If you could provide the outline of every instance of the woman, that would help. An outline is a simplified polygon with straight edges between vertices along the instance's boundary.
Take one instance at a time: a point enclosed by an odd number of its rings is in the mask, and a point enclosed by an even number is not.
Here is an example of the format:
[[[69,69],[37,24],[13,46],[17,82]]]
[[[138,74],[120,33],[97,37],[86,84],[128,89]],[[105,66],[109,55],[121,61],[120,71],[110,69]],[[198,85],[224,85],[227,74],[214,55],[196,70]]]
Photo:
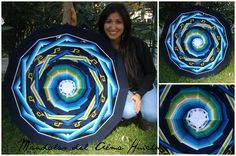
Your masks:
[[[99,23],[99,31],[107,38],[111,41],[113,48],[115,48],[121,56],[124,62],[127,76],[129,84],[129,89],[123,114],[123,118],[128,119],[135,117],[141,111],[142,118],[149,122],[157,122],[157,103],[156,99],[157,95],[156,88],[152,86],[156,76],[156,72],[150,52],[147,45],[140,39],[135,37],[131,35],[131,20],[128,12],[125,7],[122,3],[111,3],[104,9],[100,16]]]

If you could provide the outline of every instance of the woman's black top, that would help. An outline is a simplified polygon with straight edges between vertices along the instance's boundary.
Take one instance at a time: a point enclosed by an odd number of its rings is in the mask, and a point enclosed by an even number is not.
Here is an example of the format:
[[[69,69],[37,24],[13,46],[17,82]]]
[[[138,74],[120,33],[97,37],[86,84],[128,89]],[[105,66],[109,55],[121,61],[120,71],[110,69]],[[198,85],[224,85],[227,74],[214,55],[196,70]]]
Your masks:
[[[152,89],[153,88],[153,84],[155,80],[156,76],[156,70],[153,62],[152,55],[151,56],[150,50],[145,42],[138,38],[134,37],[132,37],[131,42],[136,50],[135,50],[138,61],[137,67],[138,73],[136,81],[136,86],[133,86],[129,89],[133,92],[134,91],[142,96],[148,91]],[[130,81],[129,79],[128,81]]]

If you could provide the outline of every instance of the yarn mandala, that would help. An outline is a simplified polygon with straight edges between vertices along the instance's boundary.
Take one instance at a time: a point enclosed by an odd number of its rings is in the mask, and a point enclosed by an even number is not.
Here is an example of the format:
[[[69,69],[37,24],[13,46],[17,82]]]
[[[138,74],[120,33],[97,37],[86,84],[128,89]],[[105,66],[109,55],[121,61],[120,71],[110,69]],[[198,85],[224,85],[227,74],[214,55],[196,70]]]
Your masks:
[[[232,41],[229,23],[225,20],[224,20],[223,16],[218,13],[204,8],[198,7],[194,7],[182,11],[177,13],[166,22],[162,34],[161,38],[161,42],[162,50],[168,62],[178,74],[189,76],[195,78],[205,77],[211,75],[216,74],[223,69],[229,62],[229,58],[231,49]]]
[[[160,87],[160,150],[160,154],[168,153],[175,154],[185,153],[186,154],[217,154],[234,153],[234,91],[231,86],[225,86],[217,85],[213,86],[207,85],[174,85],[172,86],[168,85]]]
[[[26,134],[32,141],[40,143],[53,145],[58,144],[63,147],[72,148],[77,145],[84,145],[101,140],[108,135],[120,120],[122,115],[125,99],[125,95],[127,92],[127,84],[125,76],[125,71],[123,70],[121,60],[109,46],[108,42],[97,34],[78,28],[67,25],[64,25],[35,33],[21,44],[12,58],[6,76],[10,88],[8,92],[12,115],[17,124]],[[119,69],[116,65],[119,64]]]

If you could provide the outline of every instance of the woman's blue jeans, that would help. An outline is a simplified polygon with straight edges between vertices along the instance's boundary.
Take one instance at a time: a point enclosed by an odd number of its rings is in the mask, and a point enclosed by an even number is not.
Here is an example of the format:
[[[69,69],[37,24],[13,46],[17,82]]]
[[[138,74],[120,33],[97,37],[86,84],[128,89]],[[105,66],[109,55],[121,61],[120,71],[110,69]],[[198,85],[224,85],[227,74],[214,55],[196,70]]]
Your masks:
[[[149,91],[142,97],[141,106],[141,110],[142,118],[147,121],[150,122],[156,122],[157,120],[157,90],[154,86],[153,89]],[[133,101],[129,98],[134,94],[130,91],[128,91],[128,95],[127,96],[125,105],[123,113],[123,118],[128,119],[135,117],[137,114],[135,111],[135,105]]]

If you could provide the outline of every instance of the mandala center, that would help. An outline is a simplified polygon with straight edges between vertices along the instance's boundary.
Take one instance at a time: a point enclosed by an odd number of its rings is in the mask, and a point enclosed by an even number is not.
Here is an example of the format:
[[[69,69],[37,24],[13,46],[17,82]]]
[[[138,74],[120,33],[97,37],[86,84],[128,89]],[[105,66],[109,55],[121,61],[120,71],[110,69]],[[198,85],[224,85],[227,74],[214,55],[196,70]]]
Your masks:
[[[203,40],[200,38],[195,38],[194,40],[193,38],[192,45],[196,48],[201,48],[203,45]]]
[[[209,120],[208,114],[204,109],[200,108],[196,108],[189,110],[186,118],[186,119],[189,126],[197,131],[201,130],[205,128]]]
[[[61,94],[67,97],[71,97],[75,94],[76,90],[76,86],[74,81],[70,80],[62,80],[59,84],[59,90]]]

